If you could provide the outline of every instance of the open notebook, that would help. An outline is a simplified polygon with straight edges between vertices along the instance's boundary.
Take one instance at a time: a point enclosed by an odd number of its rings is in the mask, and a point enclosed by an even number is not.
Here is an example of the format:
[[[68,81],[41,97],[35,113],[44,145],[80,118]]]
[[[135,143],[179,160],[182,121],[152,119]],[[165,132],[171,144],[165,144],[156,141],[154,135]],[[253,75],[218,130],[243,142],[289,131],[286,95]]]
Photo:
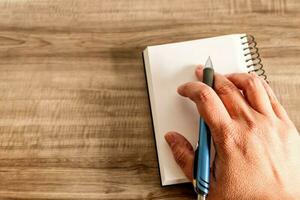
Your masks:
[[[146,74],[155,136],[158,159],[162,185],[168,185],[186,182],[188,181],[175,161],[171,152],[164,138],[165,133],[172,130],[182,133],[191,143],[195,149],[198,138],[199,115],[194,104],[190,101],[182,97],[177,94],[177,87],[186,82],[197,80],[194,74],[196,64],[204,64],[207,58],[211,57],[215,71],[222,74],[237,72],[247,72],[254,71],[265,77],[254,38],[245,34],[235,34],[210,38],[147,47],[143,53]]]

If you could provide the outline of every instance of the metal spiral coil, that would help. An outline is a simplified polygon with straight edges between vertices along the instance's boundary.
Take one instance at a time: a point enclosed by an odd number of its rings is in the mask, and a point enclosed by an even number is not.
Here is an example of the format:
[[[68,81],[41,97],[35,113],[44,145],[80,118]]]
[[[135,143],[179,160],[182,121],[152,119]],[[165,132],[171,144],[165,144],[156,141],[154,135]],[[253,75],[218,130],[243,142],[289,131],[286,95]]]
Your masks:
[[[244,51],[249,50],[249,52],[247,51],[248,52],[244,54],[245,57],[250,55],[252,57],[250,58],[245,60],[246,63],[248,63],[247,65],[247,69],[248,68],[252,67],[254,69],[250,70],[249,69],[249,73],[253,72],[257,73],[257,75],[262,77],[263,79],[267,81],[267,75],[265,74],[265,70],[263,69],[263,65],[261,60],[260,55],[258,52],[257,44],[254,37],[251,35],[246,35],[241,37],[241,40],[245,38],[247,38],[247,40],[246,42],[242,42],[242,46],[243,45],[249,44],[242,50]]]

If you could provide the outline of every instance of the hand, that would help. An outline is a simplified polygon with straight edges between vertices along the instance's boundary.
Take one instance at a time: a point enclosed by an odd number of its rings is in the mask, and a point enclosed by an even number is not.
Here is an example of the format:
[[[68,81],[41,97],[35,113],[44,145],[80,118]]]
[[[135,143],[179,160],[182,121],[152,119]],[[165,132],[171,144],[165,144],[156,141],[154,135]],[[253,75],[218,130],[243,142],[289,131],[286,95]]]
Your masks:
[[[219,199],[240,200],[249,199],[253,200],[260,199],[300,199],[300,142],[299,135],[294,125],[289,118],[285,110],[278,101],[269,85],[254,74],[241,73],[239,74],[232,74],[225,76],[219,74],[215,74],[214,90],[207,86],[201,82],[190,82],[183,85],[178,88],[179,94],[192,100],[196,105],[199,112],[211,130],[211,134],[215,144],[216,152],[216,156],[213,167],[211,171],[210,190],[208,197],[209,200]],[[175,132],[169,132],[164,136],[171,148],[176,161],[180,166],[187,177],[191,180],[193,176],[193,166],[194,152],[190,143],[181,135]],[[196,68],[196,76],[201,80],[203,71],[201,67]]]

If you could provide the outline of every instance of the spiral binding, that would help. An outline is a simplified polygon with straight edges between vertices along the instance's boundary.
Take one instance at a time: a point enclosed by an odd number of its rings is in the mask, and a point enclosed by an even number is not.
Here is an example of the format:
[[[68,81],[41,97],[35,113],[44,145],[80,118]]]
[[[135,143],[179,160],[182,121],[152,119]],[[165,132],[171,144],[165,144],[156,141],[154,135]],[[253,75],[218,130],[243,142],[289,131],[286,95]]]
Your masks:
[[[242,45],[244,45],[248,44],[249,45],[242,49],[244,50],[242,51],[247,52],[243,55],[246,57],[250,55],[251,58],[245,60],[245,61],[247,64],[247,68],[254,68],[251,70],[249,70],[249,73],[254,72],[258,74],[258,76],[264,77],[262,78],[267,81],[267,75],[265,74],[265,70],[263,69],[263,65],[261,60],[260,55],[258,52],[257,44],[255,40],[254,36],[250,35],[244,35],[246,36],[241,36],[241,40],[242,40],[247,37],[247,41],[246,42],[242,42]],[[247,51],[248,49],[249,51],[249,52]]]

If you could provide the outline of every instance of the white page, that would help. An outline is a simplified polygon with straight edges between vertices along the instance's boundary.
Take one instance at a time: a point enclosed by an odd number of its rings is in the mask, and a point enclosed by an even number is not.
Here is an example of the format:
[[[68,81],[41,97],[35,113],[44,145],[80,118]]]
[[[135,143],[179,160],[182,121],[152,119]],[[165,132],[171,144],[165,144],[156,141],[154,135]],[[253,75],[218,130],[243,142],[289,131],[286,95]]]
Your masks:
[[[222,74],[237,72],[248,72],[246,65],[243,47],[246,48],[241,43],[246,41],[246,37],[241,41],[241,37],[246,35],[244,34],[230,35],[191,41],[161,45],[148,47],[144,52],[145,65],[147,77],[154,128],[157,149],[161,175],[162,185],[169,185],[179,183],[187,182],[188,180],[174,160],[172,153],[164,138],[166,132],[173,130],[183,134],[191,143],[195,149],[198,138],[199,115],[194,104],[187,99],[182,97],[177,94],[177,87],[186,82],[197,80],[194,74],[196,64],[204,64],[210,55],[215,71]]]

